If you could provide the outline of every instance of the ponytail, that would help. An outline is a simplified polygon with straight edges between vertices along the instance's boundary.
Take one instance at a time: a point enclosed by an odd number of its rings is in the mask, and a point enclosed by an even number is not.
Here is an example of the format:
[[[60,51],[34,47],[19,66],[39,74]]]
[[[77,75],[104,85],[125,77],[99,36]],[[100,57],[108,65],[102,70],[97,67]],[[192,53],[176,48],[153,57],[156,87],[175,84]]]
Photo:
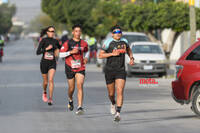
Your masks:
[[[42,29],[40,33],[40,37],[43,37],[45,34],[46,36],[46,34],[48,30],[49,29],[46,28]]]

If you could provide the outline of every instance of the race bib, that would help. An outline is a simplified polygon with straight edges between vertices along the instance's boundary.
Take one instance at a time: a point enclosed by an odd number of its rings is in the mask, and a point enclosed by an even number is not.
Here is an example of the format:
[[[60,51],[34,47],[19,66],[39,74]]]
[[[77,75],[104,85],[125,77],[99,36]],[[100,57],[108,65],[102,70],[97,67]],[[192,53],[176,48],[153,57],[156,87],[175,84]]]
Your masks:
[[[54,58],[54,53],[52,52],[45,52],[44,58],[48,60],[53,60]]]
[[[77,69],[81,67],[81,61],[79,60],[72,60],[71,62],[71,66],[73,69]]]

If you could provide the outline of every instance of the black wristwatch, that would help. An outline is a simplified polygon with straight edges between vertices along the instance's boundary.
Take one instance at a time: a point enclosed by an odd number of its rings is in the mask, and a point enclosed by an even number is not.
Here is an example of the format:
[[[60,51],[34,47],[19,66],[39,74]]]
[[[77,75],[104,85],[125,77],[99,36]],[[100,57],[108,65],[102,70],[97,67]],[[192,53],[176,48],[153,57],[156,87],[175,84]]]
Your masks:
[[[132,57],[131,56],[130,61],[131,59],[134,60],[134,57]]]

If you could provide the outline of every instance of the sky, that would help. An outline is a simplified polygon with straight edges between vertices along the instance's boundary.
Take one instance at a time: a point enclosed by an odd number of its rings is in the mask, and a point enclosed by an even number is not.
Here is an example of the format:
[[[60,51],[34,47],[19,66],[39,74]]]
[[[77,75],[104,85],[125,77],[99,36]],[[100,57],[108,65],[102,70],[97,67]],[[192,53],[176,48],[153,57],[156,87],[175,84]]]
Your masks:
[[[16,5],[17,9],[16,17],[20,20],[26,23],[28,23],[36,16],[41,13],[41,9],[40,9],[41,7],[40,6],[41,0],[9,0],[9,2]]]

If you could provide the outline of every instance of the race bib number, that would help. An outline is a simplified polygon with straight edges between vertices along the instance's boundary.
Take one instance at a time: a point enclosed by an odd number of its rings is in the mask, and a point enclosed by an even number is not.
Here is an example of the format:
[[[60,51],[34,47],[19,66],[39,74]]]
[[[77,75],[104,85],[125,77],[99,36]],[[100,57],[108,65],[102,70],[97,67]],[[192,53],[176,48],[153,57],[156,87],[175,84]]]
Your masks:
[[[81,67],[81,61],[79,60],[72,60],[71,62],[71,66],[73,69],[77,69]]]
[[[44,58],[48,60],[53,60],[54,59],[54,55],[53,52],[45,52]]]

